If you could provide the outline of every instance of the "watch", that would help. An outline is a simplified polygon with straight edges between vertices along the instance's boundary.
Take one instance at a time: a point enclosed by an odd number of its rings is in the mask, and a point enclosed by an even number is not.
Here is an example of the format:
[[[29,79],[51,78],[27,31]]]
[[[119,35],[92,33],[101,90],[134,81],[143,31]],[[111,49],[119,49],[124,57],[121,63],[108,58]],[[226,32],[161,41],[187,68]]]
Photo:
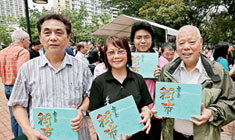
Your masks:
[[[208,122],[212,122],[214,119],[214,111],[212,110],[211,109],[212,113],[208,121]]]
[[[216,110],[209,108],[208,109],[212,111],[212,113],[208,121],[208,122],[212,122],[215,118],[217,114],[215,113],[217,113]]]
[[[79,108],[79,109],[85,117],[86,115],[87,117],[87,112],[85,111],[81,108]]]

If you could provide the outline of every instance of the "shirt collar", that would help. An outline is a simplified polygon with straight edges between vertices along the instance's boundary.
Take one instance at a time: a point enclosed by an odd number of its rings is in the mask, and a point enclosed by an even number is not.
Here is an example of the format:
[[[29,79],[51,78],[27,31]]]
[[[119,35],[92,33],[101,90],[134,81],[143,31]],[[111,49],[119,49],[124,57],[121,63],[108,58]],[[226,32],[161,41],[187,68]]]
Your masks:
[[[201,57],[199,57],[199,59],[197,63],[195,68],[192,70],[191,71],[197,70],[201,73],[203,69],[202,60],[201,62]],[[181,71],[183,68],[186,72],[187,71],[186,67],[183,61],[181,61],[180,66]]]
[[[9,45],[11,47],[21,47],[25,49],[21,43],[17,42],[14,42]]]
[[[76,52],[85,57],[86,55],[80,52],[80,51]]]
[[[66,52],[64,58],[60,67],[62,67],[62,68],[66,65],[72,65],[72,61],[68,54]],[[49,64],[51,65],[49,61],[46,56],[47,55],[43,55],[41,56],[42,58],[40,62],[40,67],[43,67]]]
[[[111,70],[108,70],[105,75],[105,79],[108,81],[116,80],[113,76],[111,72]],[[133,72],[131,71],[130,70],[127,66],[127,77],[124,79],[133,79]]]

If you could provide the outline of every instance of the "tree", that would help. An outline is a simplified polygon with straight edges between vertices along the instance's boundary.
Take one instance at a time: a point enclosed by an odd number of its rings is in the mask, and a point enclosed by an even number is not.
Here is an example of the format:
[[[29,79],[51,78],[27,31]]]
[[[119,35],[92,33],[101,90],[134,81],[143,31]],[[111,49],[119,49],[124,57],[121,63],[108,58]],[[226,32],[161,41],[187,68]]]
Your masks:
[[[86,16],[87,18],[88,14],[88,13],[84,6],[80,6],[82,7],[78,10],[74,10],[66,9],[62,10],[62,14],[68,17],[69,17],[70,20],[72,24],[72,31],[71,38],[72,42],[77,42],[77,40],[81,40],[80,33],[82,32],[84,25],[84,20]]]
[[[30,27],[31,31],[31,35],[32,39],[31,41],[33,41],[39,38],[38,29],[37,31],[36,24],[37,20],[43,15],[47,14],[48,13],[50,12],[47,9],[43,8],[41,13],[38,9],[30,9],[29,12]],[[23,28],[26,32],[27,30],[26,17],[21,17],[19,20],[19,26]]]
[[[120,10],[120,14],[125,14],[131,16],[138,16],[138,10],[144,5],[148,2],[152,0],[101,0],[102,4],[102,7],[108,8],[113,7],[115,7]]]
[[[212,21],[207,23],[207,28],[204,28],[204,42],[208,43],[209,44],[215,44],[219,42],[219,41],[223,41],[228,42],[234,44],[235,42],[235,37],[234,35],[235,31],[235,27],[234,22],[231,17],[224,16],[223,14],[220,14],[216,16]]]
[[[91,28],[91,32],[90,37],[92,33],[96,31],[100,28],[106,24],[108,24],[110,22],[111,18],[110,14],[106,13],[102,13],[104,14],[99,14],[95,16],[93,16],[92,21]],[[104,44],[105,39],[103,38],[93,38],[93,41],[99,42],[99,44]]]
[[[172,28],[177,29],[184,25],[188,22],[188,17],[187,13],[189,9],[181,0],[151,0],[151,2],[147,2],[143,7],[139,9],[139,14],[140,18],[155,22]],[[165,34],[164,30],[155,29],[156,37],[157,42],[165,42]]]
[[[92,19],[92,23],[88,24],[85,25],[85,18],[88,17],[88,13],[84,6],[80,6],[82,7],[78,10],[71,10],[67,8],[63,9],[61,12],[61,14],[66,15],[64,16],[68,17],[71,22],[72,25],[71,40],[72,43],[76,43],[82,40],[92,40],[91,35],[94,31],[98,30],[99,28],[105,24],[109,23],[110,19],[110,15],[107,13],[102,14],[94,16]],[[46,14],[50,12],[44,8],[41,13],[38,9],[30,9],[29,12],[30,24],[32,40],[39,38],[38,32],[36,27],[36,23],[37,21],[41,16]],[[26,21],[25,17],[21,17],[19,21],[20,27],[24,28],[26,30],[27,28]],[[100,41],[104,41],[101,39],[96,39],[96,40]]]
[[[220,41],[226,41],[232,43],[234,43],[234,37],[232,34],[234,35],[235,31],[234,18],[235,20],[235,4],[234,0],[215,0],[211,1],[197,0],[183,0],[184,2],[189,8],[190,9],[188,14],[189,16],[189,21],[191,21],[187,24],[192,24],[198,27],[199,27],[200,30],[202,34],[204,41],[205,42],[209,44],[215,44],[219,42]]]
[[[0,20],[0,44],[2,44],[9,45],[11,42],[11,35],[10,33],[14,31],[14,28],[10,26],[6,25],[9,23],[17,22],[16,21],[16,19],[12,17],[7,17],[3,16]]]
[[[85,9],[83,5],[79,10],[80,11],[66,9],[62,11],[62,13],[70,18],[72,25],[73,29],[72,30],[71,38],[71,42],[75,43],[80,41],[83,40],[92,40],[91,34],[97,30],[102,26],[105,24],[109,23],[109,22],[111,18],[109,14],[107,13],[100,14],[93,16],[90,24],[85,24],[85,17],[88,17],[88,13],[86,9]],[[94,39],[99,42],[103,42],[103,39]]]
[[[189,9],[187,7],[184,3],[179,0],[177,1],[171,1],[155,0],[151,0],[153,1],[149,2],[139,10],[139,15],[140,17],[148,20],[153,21],[157,23],[177,29],[178,29],[188,21],[188,17],[187,13]]]
[[[227,41],[231,43],[235,42],[234,36],[235,30],[234,17],[235,13],[234,0],[216,0],[212,1],[196,0],[150,0],[152,1],[147,3],[139,9],[139,17],[162,24],[173,28],[178,29],[184,25],[193,25],[199,28],[203,37],[205,44],[215,44],[221,41]],[[157,34],[161,33],[157,31]]]

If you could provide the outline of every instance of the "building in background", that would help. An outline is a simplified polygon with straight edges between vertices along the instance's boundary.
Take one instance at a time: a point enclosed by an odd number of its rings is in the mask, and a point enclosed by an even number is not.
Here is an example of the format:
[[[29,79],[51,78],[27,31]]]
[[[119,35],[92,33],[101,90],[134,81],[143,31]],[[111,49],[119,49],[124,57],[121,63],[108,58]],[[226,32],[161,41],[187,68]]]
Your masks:
[[[111,20],[116,18],[118,13],[118,10],[116,8],[112,7],[108,9],[105,9],[101,8],[101,1],[99,0],[54,0],[53,7],[53,8],[56,12],[60,12],[62,10],[66,8],[68,8],[72,10],[79,10],[81,8],[82,4],[88,12],[89,16],[85,19],[84,23],[87,24],[91,23],[91,21],[92,17],[96,15],[105,13],[105,12],[110,14],[111,18]]]
[[[4,17],[13,17],[17,19],[18,19],[23,16],[25,16],[24,0],[0,0],[0,19],[2,19]]]

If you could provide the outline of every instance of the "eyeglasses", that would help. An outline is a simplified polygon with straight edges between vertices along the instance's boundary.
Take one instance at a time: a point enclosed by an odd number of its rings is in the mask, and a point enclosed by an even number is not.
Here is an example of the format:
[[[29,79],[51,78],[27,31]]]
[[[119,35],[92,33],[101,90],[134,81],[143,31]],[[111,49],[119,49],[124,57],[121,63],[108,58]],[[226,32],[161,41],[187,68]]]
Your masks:
[[[140,40],[144,39],[145,41],[151,38],[151,36],[147,35],[143,36],[136,36],[135,39],[140,41]]]
[[[121,56],[121,55],[125,55],[126,54],[126,50],[122,49],[119,49],[121,50],[115,51],[111,50],[106,52],[107,56],[114,56],[116,53],[117,52],[117,54]]]

